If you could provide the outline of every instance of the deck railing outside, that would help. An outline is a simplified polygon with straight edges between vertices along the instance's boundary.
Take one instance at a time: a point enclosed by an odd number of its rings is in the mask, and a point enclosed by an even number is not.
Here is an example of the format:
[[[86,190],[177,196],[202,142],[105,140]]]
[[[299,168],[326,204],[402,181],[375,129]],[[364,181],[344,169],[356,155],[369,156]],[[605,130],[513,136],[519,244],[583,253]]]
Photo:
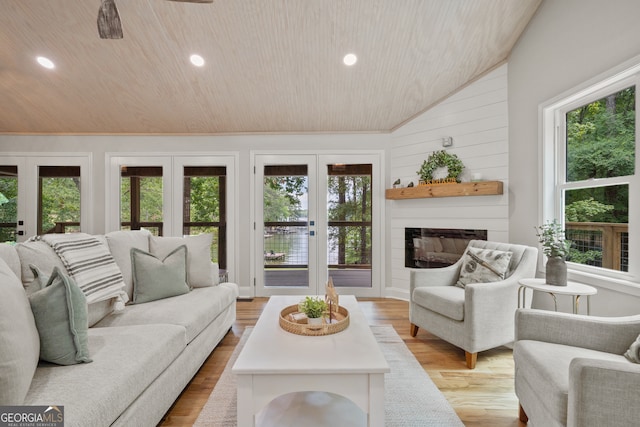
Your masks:
[[[601,257],[586,264],[621,271],[628,271],[629,259],[629,247],[628,224],[607,223],[595,222],[568,222],[566,225],[566,239],[573,241],[573,247],[581,252],[585,252],[592,251],[601,253]]]

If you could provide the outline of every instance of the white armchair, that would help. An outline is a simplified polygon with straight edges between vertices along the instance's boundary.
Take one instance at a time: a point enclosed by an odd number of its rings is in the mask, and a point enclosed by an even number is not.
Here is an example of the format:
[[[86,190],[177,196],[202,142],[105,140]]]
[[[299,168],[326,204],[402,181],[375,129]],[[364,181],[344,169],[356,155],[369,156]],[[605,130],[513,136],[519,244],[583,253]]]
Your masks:
[[[415,337],[420,327],[464,350],[466,355],[466,364],[469,369],[475,369],[478,352],[514,342],[514,314],[517,308],[519,283],[520,278],[534,277],[537,260],[537,248],[519,245],[478,240],[471,240],[467,248],[471,247],[513,252],[505,280],[487,283],[471,283],[462,288],[455,285],[459,277],[464,256],[450,267],[412,270],[410,274],[410,309],[411,335]]]
[[[623,355],[640,334],[640,315],[621,317],[595,317],[521,308],[516,314],[516,340],[513,354],[515,365],[515,391],[520,403],[520,420],[536,426],[611,427],[638,425],[640,418],[640,407],[638,393],[640,389],[640,364],[630,362]]]

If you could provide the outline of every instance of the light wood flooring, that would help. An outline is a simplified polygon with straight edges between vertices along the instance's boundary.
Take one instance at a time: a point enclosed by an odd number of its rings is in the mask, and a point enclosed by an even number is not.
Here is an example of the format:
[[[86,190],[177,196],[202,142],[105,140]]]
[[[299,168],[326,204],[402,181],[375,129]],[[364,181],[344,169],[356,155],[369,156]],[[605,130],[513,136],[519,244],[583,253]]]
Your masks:
[[[415,338],[409,335],[408,302],[390,299],[359,299],[361,307],[371,325],[391,324],[448,400],[466,426],[509,427],[526,427],[518,421],[518,404],[513,385],[513,362],[511,350],[504,347],[479,353],[476,370],[466,369],[464,352],[421,329]],[[267,298],[256,298],[251,301],[237,301],[237,319],[232,329],[213,352],[168,413],[160,426],[172,427],[181,426],[192,426],[214,387],[245,328],[255,324],[266,303]]]

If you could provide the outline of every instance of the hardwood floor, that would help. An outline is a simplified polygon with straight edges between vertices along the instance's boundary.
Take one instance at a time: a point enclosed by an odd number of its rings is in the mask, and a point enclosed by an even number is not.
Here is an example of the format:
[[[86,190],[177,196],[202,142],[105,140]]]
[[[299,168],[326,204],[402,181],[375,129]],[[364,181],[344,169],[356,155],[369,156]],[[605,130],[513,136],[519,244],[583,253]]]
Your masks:
[[[464,352],[421,329],[415,338],[409,335],[408,302],[390,299],[359,299],[361,307],[371,325],[391,324],[448,400],[466,426],[525,427],[518,419],[518,404],[513,385],[513,362],[511,350],[504,347],[480,353],[475,371],[466,368]],[[245,328],[255,324],[266,303],[267,298],[256,298],[251,301],[237,301],[237,319],[232,329],[209,357],[203,366],[183,392],[160,425],[165,427],[192,426],[210,394]]]

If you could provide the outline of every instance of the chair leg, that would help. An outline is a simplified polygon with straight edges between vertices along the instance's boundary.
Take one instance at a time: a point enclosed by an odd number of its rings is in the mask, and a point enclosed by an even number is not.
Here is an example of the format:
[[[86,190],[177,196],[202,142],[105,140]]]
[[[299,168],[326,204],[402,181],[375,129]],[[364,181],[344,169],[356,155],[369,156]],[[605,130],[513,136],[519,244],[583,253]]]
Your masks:
[[[528,417],[521,405],[519,405],[519,420],[524,423],[526,424],[528,421]]]
[[[469,369],[475,369],[477,360],[477,352],[475,353],[470,353],[465,351],[466,360],[466,364]]]
[[[419,327],[412,323],[410,325],[410,335],[413,337],[415,337],[417,334]]]

